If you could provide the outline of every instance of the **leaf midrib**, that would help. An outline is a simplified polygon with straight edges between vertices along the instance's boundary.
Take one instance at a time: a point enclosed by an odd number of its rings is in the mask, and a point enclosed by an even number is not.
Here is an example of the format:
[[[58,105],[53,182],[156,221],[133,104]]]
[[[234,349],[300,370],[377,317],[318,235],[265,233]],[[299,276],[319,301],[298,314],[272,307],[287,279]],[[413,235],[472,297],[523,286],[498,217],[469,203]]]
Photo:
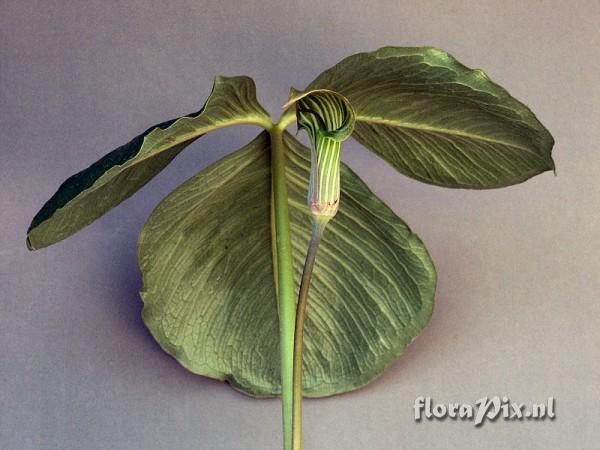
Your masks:
[[[210,126],[199,127],[193,132],[180,135],[184,138],[177,142],[171,142],[166,144],[162,143],[153,148],[143,150],[146,142],[146,137],[144,137],[144,141],[137,154],[122,164],[116,164],[110,167],[97,181],[101,180],[108,174],[115,169],[128,169],[149,160],[162,153],[171,149],[202,137],[209,132],[214,131],[234,125],[252,125],[263,126],[258,121],[248,120],[236,120],[223,123],[212,127]],[[108,183],[112,179],[108,178],[99,183],[95,183],[87,189],[81,192],[75,198],[79,197],[82,194],[92,192]],[[144,156],[138,157],[144,151]]]
[[[395,127],[421,131],[432,134],[444,134],[450,136],[454,136],[467,138],[493,144],[497,144],[506,146],[521,150],[529,153],[533,153],[529,148],[513,143],[487,137],[466,132],[456,130],[437,128],[410,123],[402,122],[386,119],[357,115],[356,120],[361,122],[384,125]]]

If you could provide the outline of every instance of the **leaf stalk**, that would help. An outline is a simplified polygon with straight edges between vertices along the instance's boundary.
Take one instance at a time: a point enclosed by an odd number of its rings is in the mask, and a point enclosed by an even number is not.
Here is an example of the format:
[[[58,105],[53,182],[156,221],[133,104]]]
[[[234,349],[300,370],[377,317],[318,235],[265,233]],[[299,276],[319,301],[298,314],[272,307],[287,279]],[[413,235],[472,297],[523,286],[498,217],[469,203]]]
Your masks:
[[[285,450],[291,450],[292,446],[293,388],[293,364],[295,309],[295,288],[293,276],[293,268],[292,251],[285,163],[285,147],[283,141],[283,127],[279,124],[275,124],[269,130],[271,142],[271,179],[272,197],[271,208],[273,245],[275,249],[274,254],[274,269],[276,273],[276,279],[279,318],[282,401],[283,436]]]

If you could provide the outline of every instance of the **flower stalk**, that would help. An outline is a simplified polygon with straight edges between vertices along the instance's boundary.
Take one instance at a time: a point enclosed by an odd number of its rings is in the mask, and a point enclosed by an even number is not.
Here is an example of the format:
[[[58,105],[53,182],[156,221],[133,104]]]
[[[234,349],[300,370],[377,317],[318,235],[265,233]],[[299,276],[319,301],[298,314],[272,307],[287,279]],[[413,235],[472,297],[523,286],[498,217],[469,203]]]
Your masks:
[[[354,112],[347,99],[333,91],[323,90],[314,90],[302,94],[292,89],[291,98],[285,106],[295,104],[298,128],[306,130],[311,141],[311,163],[309,189],[307,199],[312,218],[312,230],[296,305],[293,362],[293,411],[292,440],[293,450],[303,450],[302,430],[302,413],[303,379],[302,375],[304,331],[310,287],[318,249],[327,224],[338,212],[340,200],[340,166],[341,142],[351,134],[354,124]]]

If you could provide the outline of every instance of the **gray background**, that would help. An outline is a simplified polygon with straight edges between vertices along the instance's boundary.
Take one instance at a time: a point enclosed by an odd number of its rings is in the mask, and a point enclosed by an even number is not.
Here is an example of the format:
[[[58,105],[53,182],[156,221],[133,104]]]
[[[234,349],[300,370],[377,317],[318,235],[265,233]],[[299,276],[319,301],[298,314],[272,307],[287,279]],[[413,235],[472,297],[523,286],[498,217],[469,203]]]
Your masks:
[[[218,2],[186,1],[62,1],[2,0],[0,7],[0,447],[7,449],[277,449],[281,439],[279,401],[249,399],[225,385],[190,374],[160,350],[141,322],[140,277],[135,258],[136,238],[147,216],[162,197],[197,171],[248,141],[257,131],[249,128],[229,129],[201,139],[134,197],[67,241],[32,254],[25,249],[25,231],[33,215],[63,180],[154,123],[197,110],[209,93],[214,75],[248,74],[256,80],[260,101],[277,116],[292,84],[301,89],[320,72],[348,55],[386,45],[434,45],[446,49],[468,66],[479,67],[532,108],[556,138],[555,158],[559,176],[546,173],[520,185],[500,190],[479,192],[436,188],[407,179],[352,141],[345,146],[344,158],[425,241],[437,265],[439,280],[436,309],[429,326],[395,365],[374,383],[357,392],[328,399],[305,401],[306,449],[481,448],[600,448],[599,278],[600,120],[600,2],[468,1],[361,2],[319,1],[281,4],[275,1]],[[412,406],[416,396],[428,395],[440,402],[473,402],[482,396],[506,395],[519,402],[539,402],[553,395],[557,400],[557,420],[541,422],[495,422],[476,429],[470,421],[414,422]]]

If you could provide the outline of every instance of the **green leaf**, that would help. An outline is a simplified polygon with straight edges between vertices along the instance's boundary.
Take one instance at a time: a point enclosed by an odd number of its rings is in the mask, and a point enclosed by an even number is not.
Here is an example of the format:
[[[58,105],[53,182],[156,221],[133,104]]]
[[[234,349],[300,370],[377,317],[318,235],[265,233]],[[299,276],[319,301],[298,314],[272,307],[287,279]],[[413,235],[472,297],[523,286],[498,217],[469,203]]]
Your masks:
[[[470,188],[495,188],[519,183],[539,173],[554,169],[551,151],[554,142],[552,137],[527,106],[515,99],[504,89],[490,80],[483,71],[469,69],[445,52],[435,48],[418,48],[384,47],[374,52],[357,54],[347,58],[315,79],[307,89],[330,89],[340,93],[349,99],[356,112],[356,122],[353,136],[362,144],[377,154],[402,173],[421,181],[447,187]]]
[[[270,229],[270,162],[268,134],[263,133],[244,148],[223,159],[183,184],[159,204],[142,231],[138,247],[138,259],[143,275],[144,321],[162,348],[193,372],[229,382],[237,389],[255,396],[277,395],[280,391],[278,314],[273,277]],[[322,242],[314,273],[305,331],[304,388],[306,396],[326,396],[358,388],[369,382],[393,362],[428,322],[432,311],[436,277],[432,262],[421,240],[343,163],[341,170],[342,192],[339,212],[330,222]],[[310,151],[286,133],[288,190],[294,254],[295,279],[299,282],[310,231],[310,213],[305,201],[308,184]]]
[[[28,230],[27,245],[30,250],[42,248],[66,238],[88,225],[137,191],[164,168],[187,146],[206,133],[227,126],[239,124],[252,124],[267,127],[271,124],[270,117],[256,99],[254,82],[248,77],[216,77],[211,95],[201,110],[189,115],[153,126],[126,144],[109,153],[86,169],[67,179],[34,218]]]

